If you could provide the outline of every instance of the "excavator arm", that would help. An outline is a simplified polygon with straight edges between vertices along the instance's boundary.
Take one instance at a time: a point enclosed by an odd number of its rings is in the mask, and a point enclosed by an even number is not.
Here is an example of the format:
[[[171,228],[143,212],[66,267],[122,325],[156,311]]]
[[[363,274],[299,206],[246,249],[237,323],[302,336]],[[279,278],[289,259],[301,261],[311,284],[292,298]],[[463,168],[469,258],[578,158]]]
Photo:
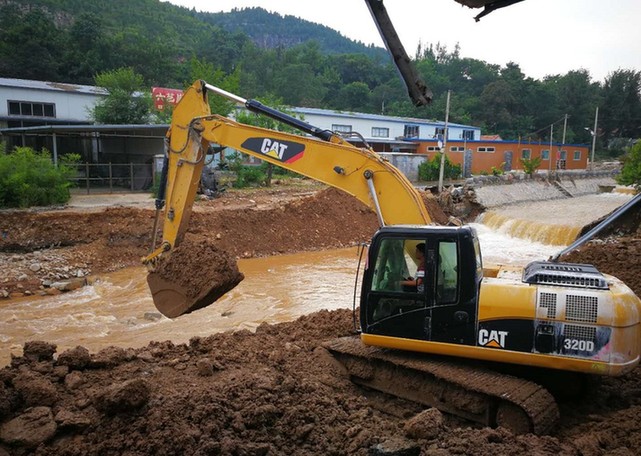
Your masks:
[[[431,220],[418,192],[402,173],[385,159],[369,149],[356,147],[331,132],[315,129],[325,140],[296,135],[242,124],[226,117],[210,114],[207,99],[208,88],[217,89],[198,80],[186,92],[174,112],[170,129],[167,136],[169,142],[166,193],[166,207],[163,224],[163,244],[144,260],[148,263],[155,257],[179,243],[187,228],[206,153],[210,145],[229,147],[281,167],[342,190],[358,199],[376,212],[381,225],[394,224],[429,224]],[[279,121],[290,116],[268,108],[275,115],[283,115]],[[256,106],[256,102],[238,99],[242,101]],[[300,123],[315,128],[296,119]]]
[[[142,260],[153,272],[160,257],[170,257],[172,252],[181,242],[187,229],[206,154],[210,146],[228,147],[334,187],[355,197],[376,212],[381,226],[392,224],[429,224],[431,220],[419,193],[403,174],[385,159],[370,149],[356,147],[335,133],[317,128],[300,120],[265,106],[254,100],[246,100],[201,81],[196,81],[185,93],[175,109],[167,136],[166,178],[164,200],[157,201],[157,220],[164,205],[163,242]],[[222,116],[211,114],[207,98],[211,91],[243,104],[249,109],[287,123],[312,136],[301,136],[243,124]],[[192,307],[186,302],[180,307],[187,311]],[[151,290],[155,301],[158,294]]]

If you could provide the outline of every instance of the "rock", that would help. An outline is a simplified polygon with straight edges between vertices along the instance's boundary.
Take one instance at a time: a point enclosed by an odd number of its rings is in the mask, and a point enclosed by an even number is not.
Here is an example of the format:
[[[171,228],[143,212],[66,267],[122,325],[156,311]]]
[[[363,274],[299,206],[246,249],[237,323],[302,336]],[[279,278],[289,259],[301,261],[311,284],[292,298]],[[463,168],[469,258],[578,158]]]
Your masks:
[[[406,436],[415,439],[432,439],[437,437],[442,431],[444,426],[443,415],[437,408],[430,408],[414,416],[405,423],[404,430]]]
[[[23,349],[23,356],[29,360],[34,361],[48,361],[53,360],[53,357],[56,352],[57,345],[42,341],[29,341],[24,344]]]
[[[146,405],[151,395],[151,388],[149,383],[143,379],[134,379],[123,383],[114,385],[98,396],[94,400],[96,408],[106,414],[112,415],[120,413],[132,412]]]
[[[9,298],[10,294],[6,289],[0,289],[0,298]]]
[[[53,406],[58,400],[58,394],[56,389],[52,382],[43,376],[33,372],[27,371],[17,375],[13,380],[13,384],[16,390],[24,400],[27,407],[42,406]]]
[[[209,359],[205,358],[204,359],[200,359],[196,364],[198,374],[201,376],[209,376],[213,375],[214,371],[213,365]]]
[[[55,288],[61,291],[71,291],[82,287],[86,285],[86,280],[83,278],[77,278],[64,281],[60,281],[52,283],[50,287]]]
[[[42,268],[41,264],[39,263],[32,263],[29,267],[29,269],[33,272],[37,272],[41,270]]]
[[[80,429],[85,428],[91,425],[91,420],[88,416],[83,413],[75,412],[62,408],[58,412],[55,416],[55,421],[60,428],[73,428]]]
[[[368,456],[420,456],[420,447],[417,443],[401,438],[391,438],[370,448],[368,452]]]
[[[91,356],[89,352],[86,348],[81,346],[76,347],[65,351],[59,355],[57,360],[57,364],[67,366],[71,369],[81,370],[85,368],[90,364],[91,360]]]
[[[0,382],[0,421],[4,420],[4,417],[8,416],[11,410],[10,396],[3,382]]]
[[[157,312],[145,312],[143,318],[148,321],[157,321],[163,318],[162,314],[161,314]]]
[[[28,275],[26,274],[21,274],[18,278],[17,280],[20,281],[24,281],[28,279]]]
[[[72,391],[77,389],[85,383],[85,378],[79,371],[74,371],[65,376],[64,383],[68,390]]]
[[[10,445],[21,446],[30,449],[35,448],[52,438],[55,434],[57,430],[57,426],[49,407],[36,407],[27,409],[25,413],[4,424],[0,428],[0,440]]]
[[[92,366],[101,368],[108,367],[114,367],[131,360],[135,358],[135,352],[119,347],[111,346],[101,350],[96,354],[92,356],[91,363]]]

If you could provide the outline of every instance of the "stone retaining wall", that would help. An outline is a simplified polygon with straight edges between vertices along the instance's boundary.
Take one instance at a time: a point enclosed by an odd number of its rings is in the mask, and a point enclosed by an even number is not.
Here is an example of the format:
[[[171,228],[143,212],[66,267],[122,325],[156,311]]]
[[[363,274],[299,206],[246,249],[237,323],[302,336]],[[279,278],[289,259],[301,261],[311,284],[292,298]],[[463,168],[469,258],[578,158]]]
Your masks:
[[[465,186],[474,190],[478,202],[488,208],[525,202],[569,198],[573,196],[578,196],[598,193],[601,186],[611,186],[616,185],[615,178],[617,171],[613,170],[590,172],[586,171],[576,172],[569,171],[557,172],[549,179],[547,174],[536,174],[531,177],[521,173],[510,173],[500,176],[480,176],[466,179]]]

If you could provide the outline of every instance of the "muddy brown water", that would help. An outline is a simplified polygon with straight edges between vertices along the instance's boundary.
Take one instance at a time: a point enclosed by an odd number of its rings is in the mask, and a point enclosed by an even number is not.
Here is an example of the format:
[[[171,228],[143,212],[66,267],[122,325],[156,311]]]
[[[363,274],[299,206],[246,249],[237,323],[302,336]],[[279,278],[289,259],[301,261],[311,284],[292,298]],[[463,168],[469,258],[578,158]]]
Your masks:
[[[58,344],[58,352],[81,345],[93,352],[110,345],[126,347],[141,347],[153,340],[171,340],[176,343],[187,342],[190,338],[229,330],[254,329],[262,323],[276,323],[290,321],[302,315],[324,309],[353,308],[355,274],[358,264],[358,247],[332,250],[240,260],[239,267],[246,277],[237,287],[211,306],[173,320],[162,317],[155,309],[146,282],[146,271],[143,267],[126,269],[102,276],[91,285],[76,291],[53,297],[33,297],[13,300],[0,306],[0,367],[9,362],[11,354],[21,355],[24,342],[31,340],[45,340]],[[532,233],[555,231],[561,236],[608,213],[628,200],[630,195],[600,195],[492,210],[504,223],[497,226],[474,224],[479,234],[485,263],[525,264],[533,260],[544,259],[556,253],[567,241],[545,239],[545,243],[533,241]],[[510,229],[515,225],[520,226],[523,233],[531,234],[524,239],[512,236]]]

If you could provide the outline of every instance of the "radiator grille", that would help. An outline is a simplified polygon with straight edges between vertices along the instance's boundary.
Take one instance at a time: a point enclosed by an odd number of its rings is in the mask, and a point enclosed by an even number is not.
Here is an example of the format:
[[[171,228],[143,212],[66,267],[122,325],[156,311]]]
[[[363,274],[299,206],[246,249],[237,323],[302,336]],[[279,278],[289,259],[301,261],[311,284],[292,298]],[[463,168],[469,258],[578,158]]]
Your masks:
[[[566,320],[573,321],[591,323],[596,323],[598,314],[598,301],[597,297],[589,296],[567,295],[566,300]]]
[[[542,308],[547,309],[547,317],[552,319],[556,317],[556,313],[557,295],[552,293],[541,292],[539,296],[539,306]]]
[[[596,328],[592,327],[573,325],[564,325],[563,336],[568,339],[573,339],[590,341],[594,341],[596,338]]]

